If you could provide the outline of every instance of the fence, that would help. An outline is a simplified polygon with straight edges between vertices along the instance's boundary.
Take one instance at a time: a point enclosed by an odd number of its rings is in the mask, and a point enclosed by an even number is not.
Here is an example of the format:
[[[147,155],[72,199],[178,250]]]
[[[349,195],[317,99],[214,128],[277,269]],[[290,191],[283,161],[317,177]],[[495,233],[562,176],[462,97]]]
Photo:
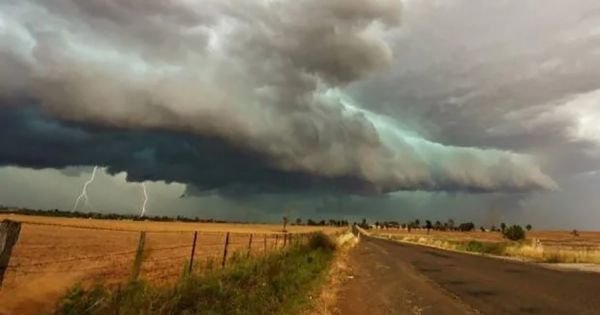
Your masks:
[[[22,224],[6,220],[0,228],[0,284],[3,290],[18,289],[19,284],[42,278],[52,281],[88,282],[101,281],[109,285],[139,278],[153,282],[165,282],[177,280],[183,273],[202,272],[223,268],[239,259],[252,256],[259,256],[285,247],[294,242],[298,242],[306,238],[308,234],[291,234],[285,233],[275,234],[189,231],[181,232],[168,231],[152,232],[120,231],[26,223]]]

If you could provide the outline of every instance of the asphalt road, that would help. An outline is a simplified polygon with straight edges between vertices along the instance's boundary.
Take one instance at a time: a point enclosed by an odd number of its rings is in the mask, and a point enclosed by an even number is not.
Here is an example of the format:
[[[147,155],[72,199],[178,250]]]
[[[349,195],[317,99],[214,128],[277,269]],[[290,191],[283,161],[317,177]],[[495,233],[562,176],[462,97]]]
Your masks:
[[[342,286],[337,305],[338,313],[343,315],[414,314],[529,314],[600,314],[600,274],[572,271],[557,271],[530,264],[481,256],[451,252],[415,245],[403,244],[374,238],[362,237],[361,242],[352,250],[349,262],[352,276]]]

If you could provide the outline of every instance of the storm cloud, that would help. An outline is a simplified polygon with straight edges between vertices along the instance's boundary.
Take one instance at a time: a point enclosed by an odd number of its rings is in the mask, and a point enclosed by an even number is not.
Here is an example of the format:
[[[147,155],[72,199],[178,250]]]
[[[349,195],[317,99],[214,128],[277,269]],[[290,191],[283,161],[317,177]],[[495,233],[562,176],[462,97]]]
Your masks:
[[[190,184],[190,191],[255,192],[325,190],[365,194],[376,194],[402,190],[493,192],[524,192],[557,188],[555,181],[541,170],[539,151],[531,150],[518,141],[503,143],[498,139],[535,137],[534,129],[553,130],[553,125],[571,125],[582,113],[572,110],[567,101],[577,101],[576,92],[590,92],[591,83],[583,79],[541,97],[537,92],[517,93],[517,86],[501,66],[489,70],[488,60],[471,60],[461,68],[419,62],[419,47],[452,50],[429,36],[432,18],[444,7],[414,8],[418,4],[384,0],[374,1],[202,1],[44,1],[26,0],[0,5],[0,120],[2,124],[0,164],[39,168],[63,168],[68,166],[99,165],[114,173],[125,171],[131,181],[162,180]],[[559,128],[560,140],[593,143],[597,140],[593,123],[584,123],[580,129]],[[410,32],[416,32],[416,42],[408,50],[402,46]],[[496,76],[502,87],[484,85],[486,76]],[[527,53],[520,61],[534,60],[544,51]],[[533,118],[536,125],[531,128],[518,123]],[[517,122],[516,125],[489,123],[493,120]],[[548,106],[562,99],[562,107]],[[531,84],[525,75],[518,83]],[[592,101],[587,112],[597,110]],[[477,51],[476,47],[466,47],[466,52]],[[471,77],[462,81],[461,72]]]

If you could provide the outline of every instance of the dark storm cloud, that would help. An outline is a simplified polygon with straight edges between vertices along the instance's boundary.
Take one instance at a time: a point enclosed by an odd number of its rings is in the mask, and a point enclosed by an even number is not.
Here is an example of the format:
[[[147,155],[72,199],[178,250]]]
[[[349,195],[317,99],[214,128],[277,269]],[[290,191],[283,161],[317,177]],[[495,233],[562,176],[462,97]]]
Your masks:
[[[25,107],[10,107],[0,114],[0,123],[5,131],[0,136],[0,146],[4,149],[0,159],[0,165],[18,165],[33,168],[61,168],[80,165],[94,165],[107,166],[107,172],[112,173],[126,172],[129,181],[164,180],[192,184],[191,192],[215,191],[227,195],[273,192],[279,193],[317,187],[325,188],[340,187],[361,192],[360,182],[352,186],[352,181],[319,179],[300,173],[284,172],[273,169],[259,156],[228,145],[216,139],[202,138],[176,133],[86,127],[82,125],[56,121],[44,115],[34,105]],[[71,172],[72,168],[65,170]]]
[[[343,191],[377,193],[401,190],[521,191],[556,188],[554,181],[540,170],[535,157],[491,148],[487,145],[462,147],[434,142],[415,131],[428,126],[401,126],[396,119],[373,112],[388,94],[365,97],[355,103],[344,90],[378,73],[414,68],[394,55],[397,43],[389,40],[402,19],[399,1],[206,1],[199,3],[184,1],[26,1],[0,4],[0,65],[8,64],[12,69],[0,73],[0,95],[4,120],[13,124],[2,137],[1,161],[6,164],[34,167],[62,167],[72,165],[104,165],[112,171],[127,171],[130,180],[170,180],[195,185],[191,190],[267,191],[275,187],[293,190],[336,188]],[[40,106],[33,111],[24,105],[31,102]]]
[[[69,167],[65,172],[74,172],[72,166],[97,165],[106,166],[109,173],[126,172],[128,181],[163,181],[190,184],[185,195],[200,195],[204,193],[218,193],[225,196],[234,197],[257,193],[284,193],[301,192],[319,194],[338,194],[342,193],[369,194],[378,193],[373,187],[373,183],[351,176],[321,177],[303,172],[283,171],[273,167],[264,156],[228,144],[216,138],[206,138],[175,132],[136,130],[83,125],[78,123],[59,121],[42,112],[38,106],[8,106],[0,114],[0,123],[5,131],[0,136],[0,145],[3,149],[0,158],[0,165],[17,165],[36,169],[49,168],[63,169]],[[464,186],[455,186],[450,182],[441,186],[443,190],[466,190]],[[515,189],[507,185],[500,190],[510,191]],[[468,189],[475,192],[486,190],[473,187]]]

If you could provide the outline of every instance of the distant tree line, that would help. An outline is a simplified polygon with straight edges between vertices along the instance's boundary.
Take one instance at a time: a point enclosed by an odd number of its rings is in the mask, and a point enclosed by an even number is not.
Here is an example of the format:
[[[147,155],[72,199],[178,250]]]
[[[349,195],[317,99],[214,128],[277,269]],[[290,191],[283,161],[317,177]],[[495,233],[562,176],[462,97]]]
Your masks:
[[[366,229],[370,228],[381,229],[401,229],[409,231],[416,229],[421,230],[425,230],[429,233],[431,230],[438,231],[470,232],[476,230],[476,225],[472,222],[467,222],[456,224],[454,220],[450,219],[445,222],[437,221],[433,222],[429,220],[422,221],[418,219],[404,223],[400,223],[396,221],[390,221],[376,222],[372,225],[368,224],[364,219],[360,226]],[[483,226],[478,227],[481,232],[499,232],[506,238],[512,240],[521,240],[525,238],[526,231],[531,231],[532,227],[531,224],[526,224],[524,228],[519,225],[514,225],[508,226],[504,223],[501,223],[499,227],[492,226],[488,229]]]
[[[210,219],[205,219],[197,217],[193,218],[178,215],[174,217],[166,216],[146,216],[142,217],[132,214],[124,214],[91,212],[67,211],[56,209],[48,210],[44,210],[21,208],[11,208],[0,205],[0,214],[5,213],[13,213],[17,214],[58,217],[81,218],[142,221],[173,222],[219,223],[243,223],[238,221],[230,221]],[[404,223],[400,223],[396,221],[391,221],[375,222],[372,226],[364,217],[361,222],[353,222],[352,225],[356,225],[364,229],[376,228],[377,229],[402,229],[410,231],[414,229],[425,230],[429,233],[431,230],[438,231],[449,231],[468,232],[473,231],[477,228],[473,222],[467,222],[456,224],[453,219],[449,219],[445,222],[437,221],[433,222],[429,220],[422,221],[418,219]],[[524,228],[518,225],[507,226],[505,223],[501,223],[498,228],[493,225],[488,229],[482,226],[479,228],[483,232],[501,232],[507,239],[516,240],[524,239],[525,235],[525,230],[529,231],[533,228],[529,223]],[[346,220],[326,219],[319,220],[309,219],[305,221],[301,218],[296,218],[290,225],[323,226],[329,226],[342,227],[349,226],[350,222]],[[284,217],[284,230],[289,221],[287,217]],[[574,231],[574,235],[578,232]]]
[[[328,220],[322,219],[320,220],[308,219],[304,222],[302,218],[297,218],[293,224],[294,225],[318,226],[334,226],[338,227],[349,226],[349,222],[347,220],[343,220],[329,219]]]
[[[77,218],[99,219],[116,220],[148,221],[167,222],[185,222],[208,223],[241,223],[237,222],[211,219],[203,219],[198,217],[192,218],[178,215],[174,217],[166,216],[145,216],[141,217],[133,214],[124,214],[108,213],[90,212],[67,211],[56,209],[46,210],[22,208],[11,208],[0,206],[0,214],[7,214],[11,213],[23,215],[30,215],[54,217]]]
[[[419,219],[405,223],[401,223],[394,221],[375,222],[373,227],[380,229],[400,229],[400,228],[409,230],[416,229],[425,229],[428,231],[432,230],[439,231],[459,231],[466,232],[475,230],[475,224],[472,222],[467,222],[456,225],[453,219],[451,219],[443,223],[441,221],[437,221],[433,222],[429,220],[425,220],[423,224]]]
[[[244,223],[239,221],[230,221],[210,219],[205,219],[197,217],[193,218],[178,215],[174,217],[168,216],[146,216],[142,217],[132,214],[123,214],[109,213],[89,212],[67,211],[56,209],[46,210],[22,208],[11,208],[0,205],[0,214],[6,214],[11,213],[23,215],[30,215],[54,217],[77,218],[99,219],[116,220],[149,221],[164,222],[184,222],[207,223]],[[348,226],[351,224],[346,220],[325,219],[317,220],[309,219],[304,221],[300,218],[298,218],[290,224],[293,225],[322,226],[332,226],[341,227]],[[284,216],[283,220],[284,226],[284,231],[288,223],[288,218]]]

